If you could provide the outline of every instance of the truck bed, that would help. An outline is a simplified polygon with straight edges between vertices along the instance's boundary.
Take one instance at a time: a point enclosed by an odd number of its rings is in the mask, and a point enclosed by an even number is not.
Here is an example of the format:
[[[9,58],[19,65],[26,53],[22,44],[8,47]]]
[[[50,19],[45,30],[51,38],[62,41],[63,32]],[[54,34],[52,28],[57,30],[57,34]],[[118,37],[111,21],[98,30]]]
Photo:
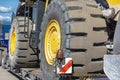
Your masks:
[[[18,78],[10,73],[5,69],[4,70],[1,66],[0,68],[0,80],[20,80]]]

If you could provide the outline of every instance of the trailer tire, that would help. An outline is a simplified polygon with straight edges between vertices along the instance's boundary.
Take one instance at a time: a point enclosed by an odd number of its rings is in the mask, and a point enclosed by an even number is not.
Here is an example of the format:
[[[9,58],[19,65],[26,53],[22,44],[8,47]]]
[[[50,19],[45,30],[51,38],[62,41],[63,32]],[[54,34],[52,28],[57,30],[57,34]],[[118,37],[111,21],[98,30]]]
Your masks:
[[[60,49],[62,49],[64,53],[64,57],[72,57],[73,61],[73,76],[84,75],[86,76],[90,74],[92,75],[97,74],[102,74],[103,64],[103,55],[107,53],[107,49],[104,44],[107,40],[108,36],[106,30],[106,23],[103,17],[101,12],[97,7],[97,5],[95,1],[93,0],[52,0],[48,7],[45,14],[44,13],[43,21],[41,27],[40,39],[39,50],[40,48],[40,53],[39,57],[41,62],[40,63],[40,68],[42,69],[44,80],[58,80],[59,77],[56,77],[55,73],[54,72],[55,67],[52,65],[50,65],[49,57],[47,58],[45,57],[50,55],[48,53],[47,55],[45,51],[46,47],[46,39],[50,39],[45,37],[49,28],[48,26],[51,24],[57,23],[58,22],[60,26],[60,33],[61,37],[60,38],[61,40]],[[47,37],[51,37],[49,36],[53,33],[51,32]],[[51,47],[51,43],[48,47],[49,48]],[[55,41],[53,41],[53,44],[55,44]],[[51,29],[49,30],[54,30],[50,27]],[[50,44],[52,41],[51,39],[51,42],[49,41]],[[54,25],[51,27],[55,27]],[[57,29],[53,29],[56,30],[57,33]],[[53,23],[50,22],[54,21],[53,22]],[[58,37],[57,35],[56,38]],[[58,46],[54,47],[55,48]]]
[[[20,16],[16,17],[13,21],[10,32],[9,43],[9,54],[10,66],[13,67],[26,67],[24,68],[28,67],[30,68],[31,67],[36,67],[38,66],[37,62],[38,64],[38,58],[37,53],[36,53],[30,48],[29,43],[29,39],[27,38],[25,38],[24,33],[27,33],[25,32],[24,31],[24,22],[25,18]],[[33,25],[32,24],[31,20],[29,20],[29,26]]]

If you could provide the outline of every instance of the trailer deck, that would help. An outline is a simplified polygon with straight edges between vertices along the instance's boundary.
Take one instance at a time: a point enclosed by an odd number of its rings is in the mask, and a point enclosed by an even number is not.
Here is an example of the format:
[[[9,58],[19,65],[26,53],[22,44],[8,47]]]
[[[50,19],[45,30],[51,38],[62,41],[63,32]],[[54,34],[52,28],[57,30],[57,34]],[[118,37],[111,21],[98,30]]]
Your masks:
[[[4,69],[1,67],[0,68],[0,80],[19,80],[17,77],[8,72],[8,70]]]

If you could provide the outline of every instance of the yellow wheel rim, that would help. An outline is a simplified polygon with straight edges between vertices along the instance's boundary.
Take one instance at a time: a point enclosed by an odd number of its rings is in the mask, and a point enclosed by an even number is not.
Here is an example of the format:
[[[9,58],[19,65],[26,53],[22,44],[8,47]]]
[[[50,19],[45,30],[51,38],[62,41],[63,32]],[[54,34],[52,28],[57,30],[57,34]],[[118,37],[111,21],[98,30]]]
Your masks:
[[[10,54],[13,56],[15,52],[16,44],[16,32],[17,31],[13,30],[11,35],[10,46]]]
[[[59,21],[53,20],[51,20],[48,25],[46,30],[45,37],[45,41],[44,45],[46,46],[44,46],[45,52],[45,56],[47,61],[49,65],[53,65],[54,64],[54,60],[56,57],[57,52],[60,48],[61,40],[61,35],[60,26],[58,22]]]

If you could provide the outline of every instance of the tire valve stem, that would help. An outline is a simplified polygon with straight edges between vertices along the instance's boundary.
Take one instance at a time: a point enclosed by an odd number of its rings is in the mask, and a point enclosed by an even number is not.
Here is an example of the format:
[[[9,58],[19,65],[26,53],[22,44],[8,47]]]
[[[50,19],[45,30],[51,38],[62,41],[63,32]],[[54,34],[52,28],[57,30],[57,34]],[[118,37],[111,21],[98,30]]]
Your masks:
[[[61,63],[64,58],[64,55],[63,50],[59,49],[57,52],[57,53],[56,57],[59,64]]]

